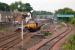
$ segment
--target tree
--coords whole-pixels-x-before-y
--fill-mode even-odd
[[[73,9],[67,8],[63,8],[65,9],[60,9],[55,12],[55,14],[75,14],[75,11],[71,10]]]
[[[67,8],[63,8],[65,9],[60,9],[55,12],[55,14],[66,15],[75,15],[75,11],[71,10],[73,9]],[[67,22],[70,20],[70,17],[58,17],[58,21],[59,20]]]
[[[16,3],[12,3],[10,6],[10,7],[12,11],[16,9],[19,9],[21,7],[22,3],[23,2],[14,2]]]
[[[29,12],[32,10],[33,10],[33,9],[29,3],[25,3],[27,4],[21,4],[19,9],[18,7],[19,12],[20,11],[24,11]]]
[[[32,9],[33,11],[33,9],[29,3],[23,4],[25,3],[19,2],[14,2],[16,3],[12,3],[10,6],[10,7],[12,10],[12,11],[16,9],[20,11],[25,11],[30,12]]]
[[[4,3],[1,3],[0,1],[0,10],[3,11],[10,11],[10,8],[8,4]]]
[[[40,15],[52,15],[53,13],[52,12],[42,11],[33,11],[33,14]]]

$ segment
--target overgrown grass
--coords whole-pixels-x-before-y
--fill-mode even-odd
[[[75,18],[71,18],[71,20],[72,21],[68,22],[75,26]]]
[[[72,35],[68,40],[68,41],[63,44],[62,49],[63,50],[75,50],[75,35]]]
[[[47,36],[52,34],[52,33],[44,31],[40,32],[45,35],[43,36]]]

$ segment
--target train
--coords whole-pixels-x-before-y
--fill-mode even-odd
[[[25,22],[27,23],[23,24],[23,31],[26,32],[26,31],[30,32],[34,32],[40,30],[43,24],[40,23],[35,21],[34,19],[30,19],[31,17],[31,16],[28,18],[26,18],[27,16],[27,14],[23,15],[25,14],[21,15],[24,17],[21,18],[25,18],[26,22],[25,20]],[[19,27],[14,31],[18,32],[21,32],[22,28],[21,30],[22,27],[21,26]],[[18,19],[18,18],[17,17],[17,19]]]
[[[29,21],[28,23],[23,25],[23,30],[24,32],[28,31],[29,32],[35,32],[40,30],[43,25],[44,24],[38,24],[37,22],[33,21]],[[21,29],[22,27],[18,27],[16,30],[16,32],[21,32]]]

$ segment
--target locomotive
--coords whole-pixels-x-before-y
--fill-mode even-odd
[[[44,24],[42,24],[37,22],[33,19],[32,19],[30,14],[29,16],[26,14],[22,14],[22,18],[26,20],[24,21],[27,23],[23,24],[23,32],[24,31],[34,32],[40,30],[42,25]],[[21,32],[21,29],[22,27],[18,27],[16,30],[16,32]]]

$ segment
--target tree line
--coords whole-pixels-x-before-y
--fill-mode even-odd
[[[9,5],[5,3],[0,2],[0,11],[13,11],[17,9],[19,11],[23,11],[30,12],[32,9],[33,11],[33,9],[29,3],[25,3],[19,2],[12,3]]]
[[[23,3],[19,1],[18,2],[12,3],[9,5],[5,3],[0,2],[0,11],[13,11],[17,9],[18,11],[25,12],[29,12],[33,10],[33,7],[31,7],[30,3]],[[34,10],[32,14],[35,15],[33,14],[38,15],[44,15],[42,14],[47,15],[53,14],[51,13],[53,12],[41,11],[36,11]]]
[[[34,7],[31,7],[30,3],[22,3],[21,1],[17,1],[19,2],[12,3],[9,5],[5,3],[0,2],[0,11],[13,11],[17,9],[19,11],[25,11],[29,12],[34,9],[33,8]],[[71,14],[75,15],[75,11],[70,8],[62,8],[64,9],[60,9],[56,10],[54,14],[68,14],[66,15]],[[52,12],[44,11],[38,11],[34,10],[33,13],[33,14],[40,15],[44,15],[42,14],[46,15],[50,15],[48,14],[52,15],[53,13]]]
[[[58,17],[58,21],[59,20],[72,23],[73,24],[75,24],[75,15],[75,11],[70,8],[63,8],[65,9],[60,9],[55,12],[55,14],[66,15],[73,15],[74,17]]]
[[[31,3],[22,3],[21,1],[17,1],[19,2],[12,3],[9,5],[5,3],[0,2],[0,10],[3,11],[8,11],[12,10],[12,11],[16,9],[20,11],[29,11],[33,10],[33,9],[30,4]],[[73,9],[67,8],[62,8],[64,9],[59,9],[55,11],[55,14],[75,14],[75,11],[71,10]],[[44,14],[46,11],[34,11],[35,13],[40,14],[40,12]],[[48,15],[48,12],[47,13]],[[51,12],[51,14],[52,14],[52,13]]]

